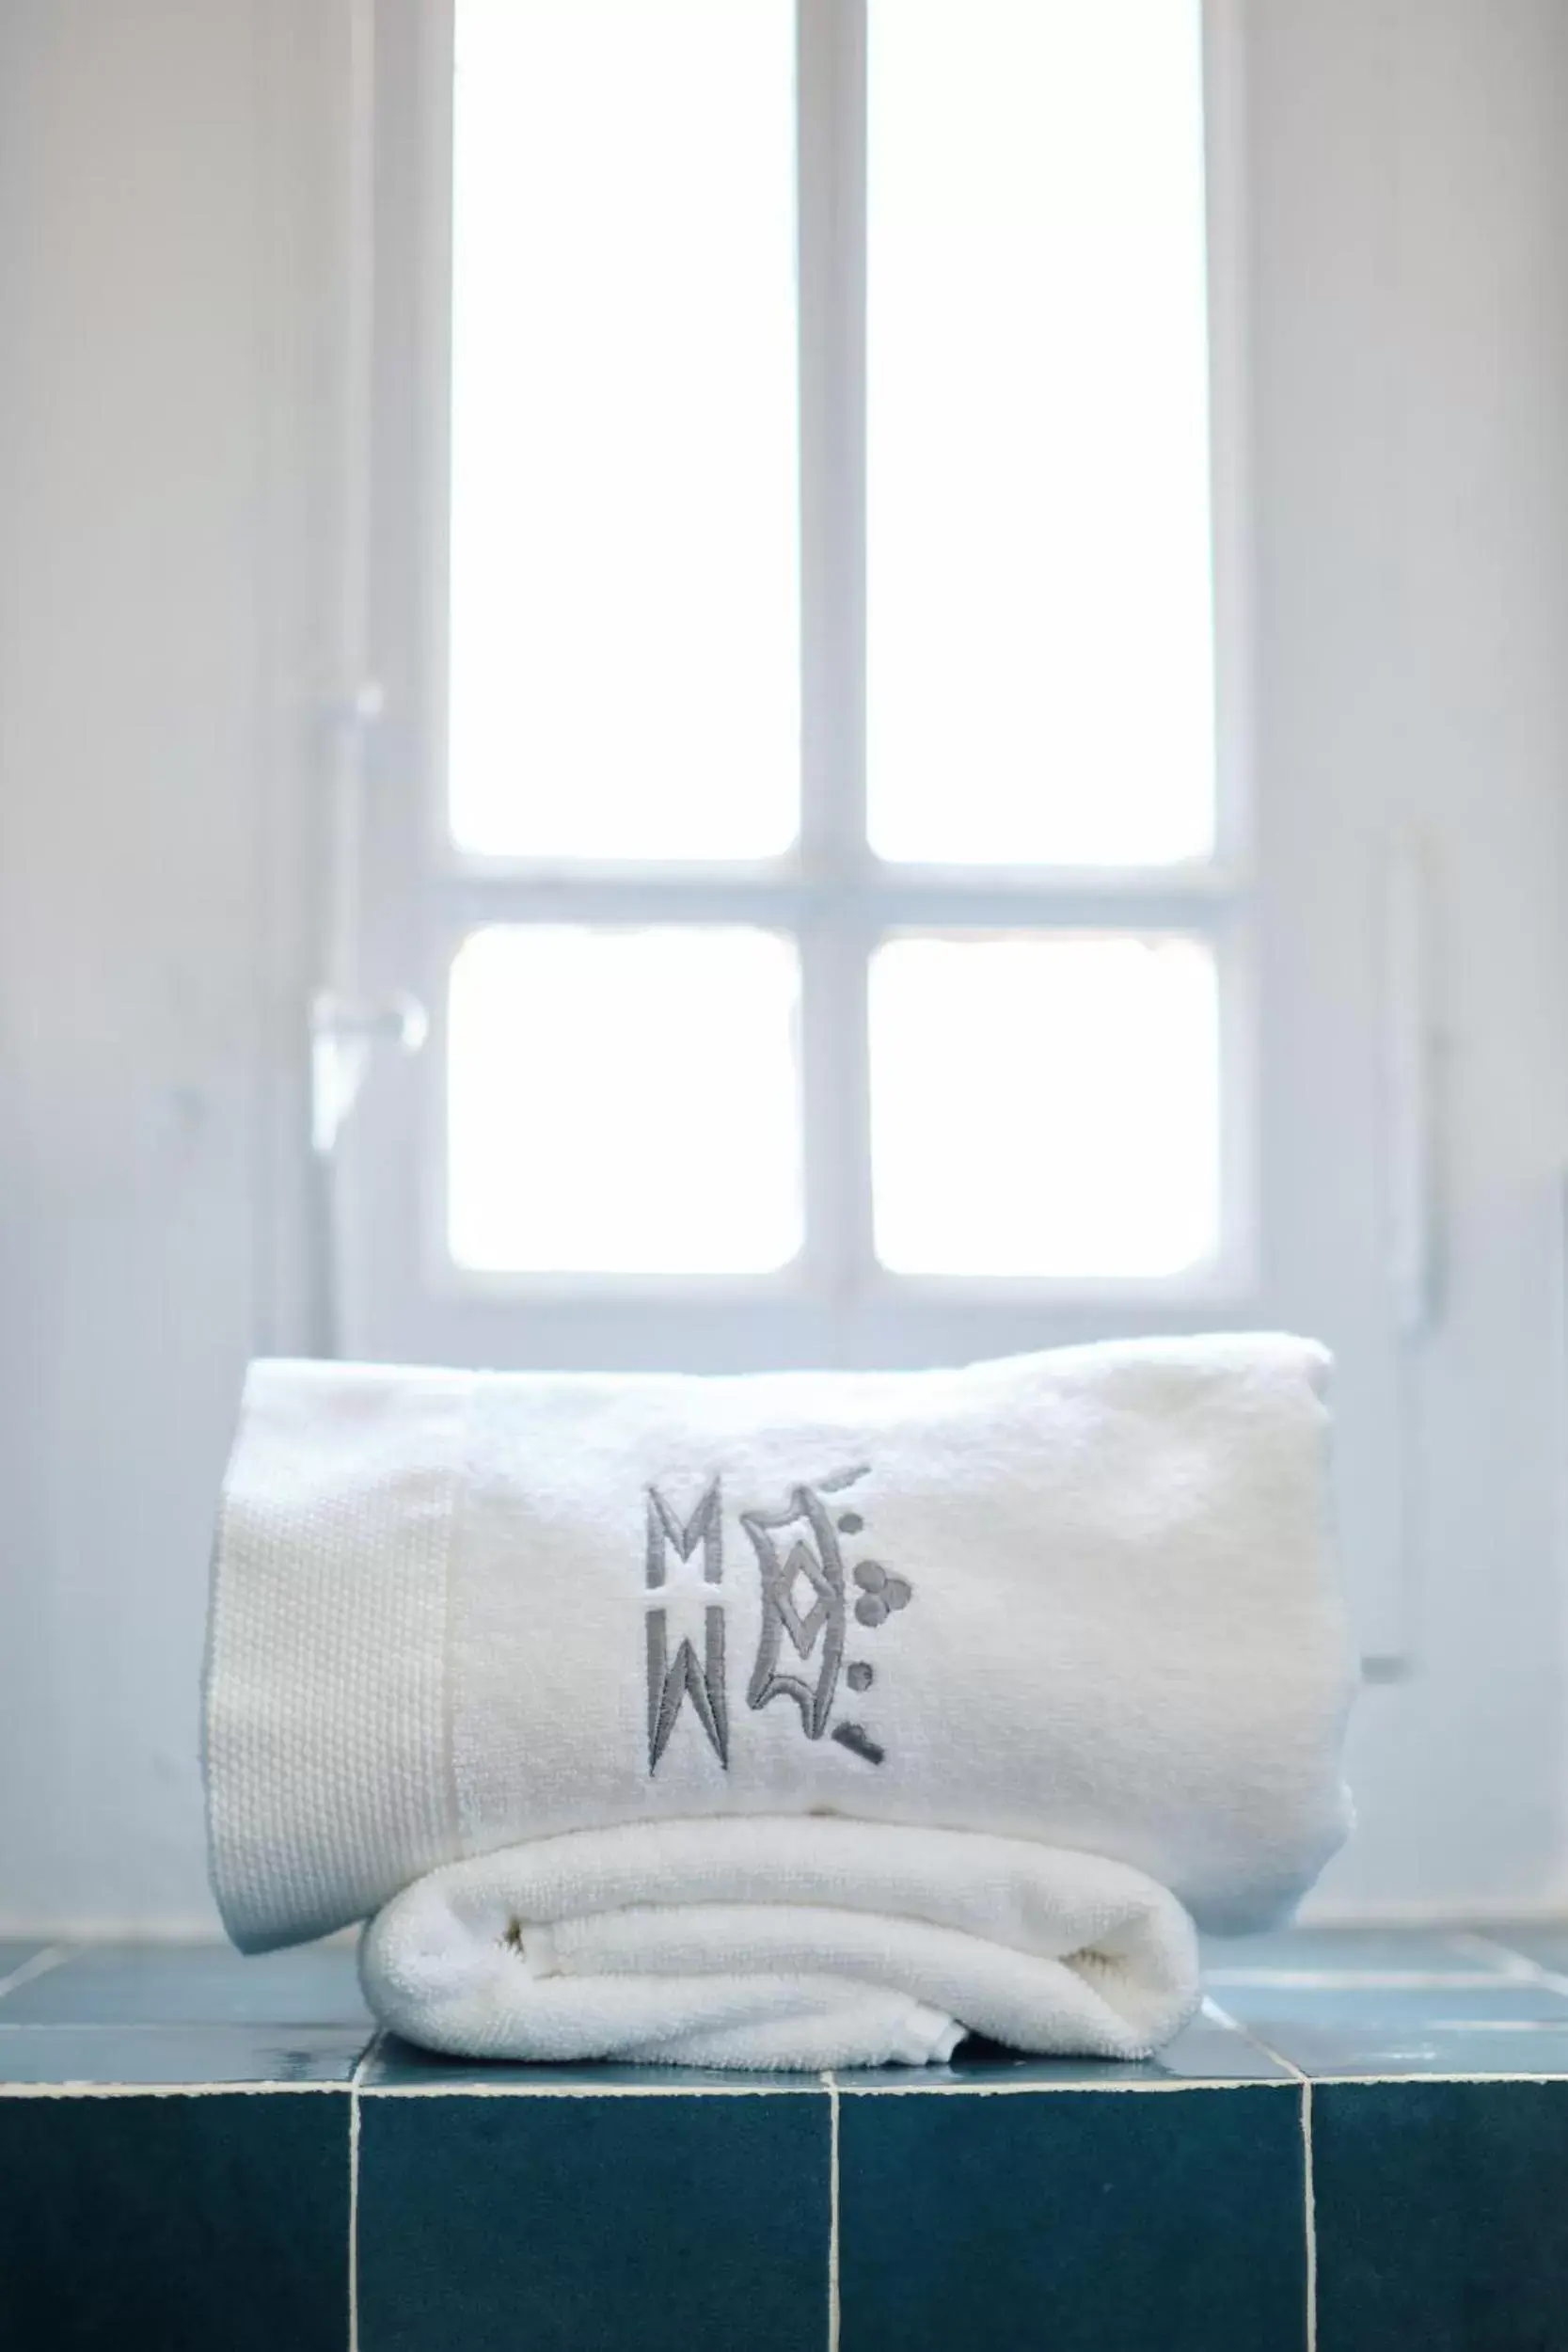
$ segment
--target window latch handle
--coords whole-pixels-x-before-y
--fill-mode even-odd
[[[426,1040],[430,1024],[424,1005],[405,991],[374,1002],[353,999],[324,988],[312,999],[309,1019],[311,1056],[311,1142],[317,1155],[330,1156],[358,1096],[371,1054],[376,1047],[389,1047],[404,1057],[419,1053]]]

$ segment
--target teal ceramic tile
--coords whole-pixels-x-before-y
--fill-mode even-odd
[[[8,2085],[205,2085],[317,2082],[347,2084],[366,2043],[362,2030],[336,2027],[236,2026],[17,2026],[0,2022],[0,2092]]]
[[[1324,2085],[1311,2096],[1320,2352],[1560,2352],[1568,2335],[1568,2084],[1415,2083]]]
[[[1348,2030],[1354,2035],[1370,2026],[1382,2029],[1394,2025],[1406,2031],[1464,2024],[1568,2025],[1568,1996],[1528,1979],[1498,1979],[1481,1984],[1463,1981],[1438,1986],[1324,1985],[1306,1987],[1262,1981],[1214,1988],[1213,2000],[1227,2012],[1271,2040],[1267,2027],[1277,2025],[1310,2025],[1315,2030]]]
[[[1561,2052],[1568,2043],[1568,2002],[1544,1986],[1499,1979],[1490,1984],[1465,1983],[1421,1988],[1368,1985],[1303,1987],[1264,1981],[1216,1988],[1215,1998],[1271,2050],[1313,2077],[1340,2074],[1416,2074],[1444,2072],[1559,2072]]]
[[[353,1949],[326,1945],[246,1958],[226,1946],[142,1946],[87,1947],[8,1995],[0,2011],[7,2022],[105,2025],[251,2023],[318,2026],[364,2025],[369,2032],[370,2017],[359,1990]]]
[[[1298,2352],[1306,2342],[1305,2188],[1299,2085],[1244,2084],[1176,2095],[847,2096],[839,2103],[841,2352]]]
[[[359,2103],[358,2280],[361,2352],[691,2352],[694,2345],[751,2352],[820,2352],[827,2336],[830,2200],[830,2099],[822,2090],[810,2096],[367,2097]]]
[[[554,2095],[579,2092],[732,2092],[770,2094],[821,2090],[821,2078],[816,2074],[588,2062],[572,2065],[460,2059],[423,2051],[390,2034],[378,2041],[361,2081],[366,2091],[468,2091],[483,2094]]]
[[[0,2098],[0,2338],[10,2352],[73,2352],[73,2347],[113,2347],[119,2352],[341,2352],[346,2342],[350,2101],[342,2096],[218,2094],[199,2097]]]
[[[1199,2018],[1187,2027],[1150,2061],[1130,2061],[1032,2058],[974,2040],[960,2045],[950,2064],[919,2068],[898,2067],[840,2072],[835,2078],[842,2090],[990,2090],[1103,2088],[1112,2090],[1185,2082],[1289,2079],[1291,2071],[1242,2031]]]
[[[1456,2075],[1568,2075],[1568,2030],[1560,2026],[1490,2025],[1416,2025],[1402,2028],[1396,2021],[1331,2027],[1284,2016],[1255,2028],[1281,2056],[1314,2080],[1351,2076],[1382,2077]]]
[[[1289,1973],[1466,1975],[1507,1972],[1506,1954],[1480,1955],[1450,1934],[1424,1931],[1291,1929],[1269,1934],[1239,1938],[1202,1937],[1199,1945],[1206,1980],[1235,1972],[1277,1971]]]

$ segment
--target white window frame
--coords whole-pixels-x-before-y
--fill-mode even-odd
[[[308,1242],[332,1310],[311,1341],[339,1354],[455,1363],[742,1369],[818,1361],[914,1364],[1120,1331],[1264,1324],[1312,1332],[1333,1348],[1337,1504],[1356,1631],[1380,1689],[1361,1704],[1353,1772],[1364,1819],[1327,1899],[1510,1907],[1560,1866],[1557,1772],[1562,1504],[1562,698],[1550,658],[1563,607],[1553,523],[1562,451],[1534,428],[1560,349],[1560,282],[1543,227],[1562,171],[1544,122],[1551,38],[1501,44],[1378,11],[1257,10],[1212,0],[1209,12],[1210,271],[1225,911],[1205,916],[1229,957],[1229,1088],[1255,1253],[1229,1297],[926,1296],[902,1284],[892,1306],[681,1294],[665,1300],[443,1289],[420,1255],[440,1096],[420,1057],[376,1057],[322,1187],[332,1231]],[[370,1003],[410,984],[436,998],[433,647],[444,602],[442,119],[451,58],[441,0],[348,0],[379,40],[376,235],[361,240],[357,310],[335,283],[344,179],[337,147],[299,202],[324,228],[297,266],[310,299],[283,312],[277,345],[301,378],[302,435],[334,436],[299,592],[329,563],[348,576],[342,605],[286,669],[278,698],[299,727],[325,669],[338,704],[368,675],[382,681],[385,721],[335,732],[338,872],[317,978]],[[372,390],[378,432],[365,498],[355,482]],[[361,356],[342,399],[345,342]]]
[[[367,813],[350,827],[364,894],[354,955],[360,992],[411,992],[430,1009],[429,1044],[415,1065],[377,1069],[341,1152],[356,1212],[339,1222],[340,1327],[349,1342],[389,1327],[399,1352],[517,1364],[732,1367],[817,1362],[929,1362],[1113,1332],[1250,1320],[1258,1286],[1252,843],[1248,750],[1237,42],[1234,0],[1211,0],[1204,16],[1217,766],[1215,853],[1204,862],[1146,869],[920,867],[879,862],[865,845],[863,676],[865,0],[798,0],[803,758],[798,850],[768,866],[598,867],[466,857],[450,841],[444,799],[452,11],[427,0],[382,0],[376,13],[373,348],[367,389],[374,427],[366,565],[370,660],[386,696],[369,763]],[[749,1277],[468,1273],[446,1248],[444,1028],[450,961],[466,935],[488,923],[750,923],[791,935],[800,953],[805,1237],[800,1256],[777,1274]],[[1191,936],[1215,955],[1221,1012],[1221,1246],[1214,1263],[1173,1279],[948,1278],[891,1273],[872,1249],[865,983],[874,945],[890,934],[1066,933],[1077,930]]]

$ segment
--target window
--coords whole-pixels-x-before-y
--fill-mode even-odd
[[[694,1362],[878,1355],[1047,1338],[1060,1315],[1235,1295],[1252,1247],[1238,782],[1217,729],[1203,10],[1192,0],[454,0],[450,51],[404,79],[430,103],[421,220],[447,264],[412,275],[410,346],[382,359],[384,466],[427,485],[427,535],[404,564],[405,675],[423,695],[409,728],[421,810],[404,845],[396,979],[417,953],[433,1037],[398,1146],[404,1264],[496,1357],[636,1361],[664,1350]]]
[[[326,1171],[340,1353],[528,1368],[919,1365],[1114,1335],[1240,1326],[1309,1329],[1334,1348],[1337,1502],[1362,1650],[1409,1684],[1363,1710],[1361,1884],[1419,1895],[1474,1792],[1437,1769],[1535,1638],[1557,1523],[1561,1138],[1555,674],[1527,515],[1554,511],[1518,402],[1550,376],[1549,269],[1497,274],[1540,193],[1504,167],[1518,120],[1495,80],[1438,73],[1418,27],[1395,50],[1376,11],[1247,10],[1229,0],[697,0],[574,1],[563,24],[529,0],[375,0],[373,262],[353,274],[371,348],[353,392],[375,419],[367,539],[343,564],[364,604],[350,660],[382,686],[383,713],[341,768],[331,982],[381,1032],[405,991],[430,1010],[424,1052],[372,1055]],[[531,46],[523,91],[500,56],[453,74],[486,34]],[[1476,1861],[1472,1889],[1512,1885],[1503,1841]],[[1544,1683],[1519,1721],[1548,1724]]]

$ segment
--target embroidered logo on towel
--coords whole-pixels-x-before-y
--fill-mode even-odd
[[[646,1627],[649,1768],[652,1774],[670,1740],[684,1697],[689,1696],[698,1720],[722,1765],[728,1766],[728,1725],[724,1674],[724,1617],[721,1606],[710,1605],[705,1610],[705,1660],[700,1665],[690,1641],[683,1638],[672,1661],[668,1654],[667,1611],[661,1606],[649,1609]],[[686,1563],[701,1543],[704,1581],[714,1586],[721,1583],[723,1564],[721,1485],[717,1478],[705,1492],[684,1525],[657,1488],[647,1488],[645,1579],[648,1589],[659,1589],[666,1581],[668,1546]]]
[[[761,1581],[762,1630],[746,1693],[748,1707],[757,1711],[782,1696],[795,1704],[804,1736],[815,1742],[826,1736],[875,1767],[886,1753],[858,1721],[832,1719],[841,1677],[857,1694],[871,1688],[875,1669],[865,1660],[844,1661],[851,1610],[857,1625],[874,1631],[912,1599],[911,1582],[871,1559],[856,1562],[847,1581],[841,1536],[861,1534],[865,1520],[855,1509],[838,1511],[827,1502],[870,1473],[866,1464],[793,1487],[782,1507],[738,1510]],[[730,1739],[725,1679],[724,1612],[721,1602],[705,1607],[703,1661],[688,1638],[670,1656],[667,1609],[657,1604],[647,1610],[646,1654],[649,1772],[656,1772],[687,1699],[721,1766],[728,1770]],[[670,1549],[685,1564],[701,1549],[703,1581],[721,1586],[724,1567],[722,1482],[716,1476],[684,1520],[657,1486],[646,1489],[645,1584],[650,1592],[665,1586]]]

